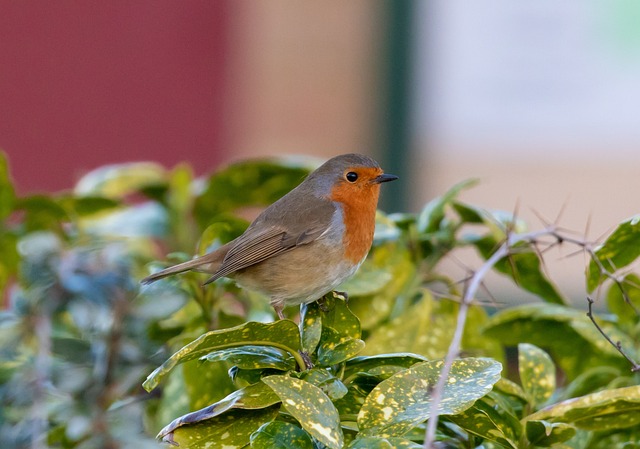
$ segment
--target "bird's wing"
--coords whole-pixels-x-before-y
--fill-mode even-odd
[[[219,278],[256,264],[301,245],[309,244],[322,236],[330,228],[335,208],[329,201],[324,201],[312,209],[309,204],[294,211],[289,210],[284,213],[288,216],[289,227],[285,229],[281,224],[282,220],[258,220],[242,235],[236,240],[226,255],[220,267],[206,283],[212,282]],[[309,216],[316,217],[310,221]]]

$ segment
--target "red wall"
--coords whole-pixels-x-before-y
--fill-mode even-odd
[[[82,173],[101,164],[135,160],[156,160],[170,166],[185,159],[196,165],[200,172],[207,171],[222,159],[225,147],[224,124],[226,62],[231,1],[113,1],[17,1],[0,0],[0,148],[9,155],[13,175],[20,192],[69,188]]]

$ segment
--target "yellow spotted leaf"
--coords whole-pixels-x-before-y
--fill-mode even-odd
[[[223,399],[207,407],[187,414],[175,419],[158,433],[158,438],[164,438],[172,434],[179,428],[192,426],[212,419],[229,412],[234,409],[252,410],[268,408],[280,402],[278,396],[273,393],[273,391],[262,383],[256,383],[228,395]]]
[[[368,437],[358,438],[351,443],[348,447],[348,449],[422,449],[422,445],[407,439],[401,438],[390,438]]]
[[[239,449],[244,448],[249,444],[251,435],[264,424],[273,420],[277,415],[280,406],[273,406],[268,408],[256,410],[232,410],[226,413],[192,425],[179,427],[167,434],[162,436],[162,441],[184,449],[209,449],[217,447],[228,449]]]
[[[278,421],[273,421],[262,426],[255,432],[251,436],[251,449],[314,449],[313,442],[309,434],[294,424]]]
[[[631,428],[635,426],[640,426],[640,385],[622,388],[605,390],[580,397],[567,400],[547,407],[527,417],[526,421],[537,420],[543,420],[551,422],[560,422],[569,423],[586,430],[607,430]]]
[[[519,420],[505,410],[490,403],[483,398],[477,401],[468,409],[458,414],[446,418],[454,423],[469,433],[484,439],[495,442],[506,448],[518,449],[518,442],[521,431],[521,426]]]
[[[263,377],[262,382],[269,386],[280,398],[285,409],[299,422],[303,429],[321,443],[331,449],[342,449],[344,442],[344,438],[340,423],[340,418],[337,410],[327,395],[319,388],[307,381],[281,375]]]
[[[556,371],[555,366],[551,358],[546,352],[534,345],[526,343],[522,343],[518,345],[518,364],[520,377],[524,391],[529,402],[535,406],[539,406],[547,401],[556,389]]]
[[[640,254],[640,215],[637,215],[619,224],[617,228],[609,235],[604,243],[596,248],[594,252],[595,259],[591,260],[588,266],[587,273],[587,290],[591,292],[608,278],[604,271],[609,274],[615,273],[619,270],[624,268],[636,260]]]
[[[359,413],[357,421],[362,436],[401,437],[416,426],[429,418],[433,389],[438,380],[443,365],[443,361],[431,361],[417,364],[392,376],[378,384],[367,397]],[[473,403],[491,391],[492,387],[500,378],[502,365],[494,360],[483,358],[468,358],[455,361],[445,387],[439,409],[440,414],[456,414],[468,409]]]
[[[564,423],[550,423],[546,421],[531,420],[533,421],[527,421],[525,428],[528,441],[536,446],[550,447],[570,439],[576,434],[576,429],[571,425]]]
[[[298,352],[300,348],[300,334],[296,324],[288,320],[281,320],[267,324],[255,322],[250,322],[231,328],[208,332],[202,335],[176,352],[166,361],[149,375],[142,386],[148,391],[153,390],[168,373],[178,364],[205,356],[212,352],[230,348],[251,345],[267,346],[277,348],[287,352],[296,359],[299,366],[304,366],[304,362],[300,360],[300,356]]]
[[[351,358],[364,349],[365,344],[362,340],[355,338],[346,338],[342,336],[335,330],[330,327],[325,326],[322,330],[322,337],[317,350],[317,360],[319,365],[328,367],[345,361]]]

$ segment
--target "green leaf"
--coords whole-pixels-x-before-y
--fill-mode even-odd
[[[195,200],[194,215],[201,229],[206,228],[218,214],[232,212],[241,207],[250,206],[265,206],[274,202],[287,193],[302,181],[310,171],[310,167],[306,164],[296,164],[290,161],[283,160],[277,161],[254,161],[240,162],[229,166],[211,175],[207,181],[206,188]]]
[[[346,338],[342,336],[336,331],[328,326],[324,326],[322,330],[322,336],[320,344],[317,351],[317,360],[319,365],[327,367],[341,363],[356,355],[364,349],[365,344],[362,340],[353,338]]]
[[[637,259],[640,254],[640,214],[633,217],[619,224],[617,228],[612,232],[602,245],[596,248],[595,253],[596,260],[591,260],[588,266],[587,273],[587,289],[590,293],[599,285],[607,279],[602,270],[603,269],[612,274],[619,270],[624,268]]]
[[[294,424],[278,421],[273,421],[262,426],[255,432],[251,436],[251,448],[256,449],[314,449],[313,442],[309,434]]]
[[[528,402],[526,395],[523,389],[517,384],[505,378],[501,378],[494,386],[494,390],[498,391],[506,395],[512,396],[524,402]]]
[[[182,365],[170,373],[163,387],[163,391],[159,401],[158,408],[155,418],[153,427],[148,430],[158,432],[165,426],[167,422],[171,422],[176,416],[187,414],[190,410],[194,410],[190,406],[190,398],[186,391],[187,387],[183,373],[183,368],[188,365]]]
[[[269,376],[262,379],[264,383],[271,387],[280,398],[285,409],[301,424],[302,428],[318,441],[331,449],[341,449],[344,441],[342,430],[340,426],[340,418],[336,409],[331,401],[322,390],[306,381],[285,376]]]
[[[392,354],[380,354],[369,356],[354,357],[347,361],[343,376],[346,382],[350,382],[356,375],[360,373],[378,375],[387,373],[389,377],[397,372],[410,367],[418,363],[427,361],[427,359],[421,355],[409,353],[394,353]]]
[[[96,169],[88,173],[81,178],[76,185],[74,191],[75,195],[82,196],[97,196],[115,199],[121,199],[133,193],[137,193],[148,187],[155,186],[166,183],[166,170],[160,165],[155,163],[145,162],[135,162],[131,163],[116,164],[104,166]]]
[[[300,379],[307,381],[318,387],[333,401],[335,401],[343,397],[347,394],[347,389],[340,379],[331,374],[328,370],[320,368],[312,368],[312,369],[305,371],[300,374]]]
[[[576,433],[575,427],[564,423],[552,423],[541,420],[526,421],[526,436],[530,443],[536,446],[547,447],[551,447],[557,444],[570,440]]]
[[[328,294],[324,299],[324,306],[327,310],[323,312],[321,307],[323,327],[329,327],[336,331],[342,338],[361,339],[361,334],[360,321],[356,315],[350,310],[346,300]]]
[[[373,295],[380,293],[389,283],[393,281],[393,275],[391,269],[387,264],[381,265],[375,264],[370,257],[358,270],[354,276],[339,286],[339,290],[347,292],[350,297],[359,297]]]
[[[398,373],[376,386],[366,399],[358,416],[358,425],[362,435],[387,437],[402,436],[414,427],[429,418],[432,390],[438,379],[443,365],[442,361],[420,363]],[[480,358],[455,360],[443,394],[439,409],[440,414],[457,414],[469,408],[475,401],[488,393],[499,379],[502,368],[501,364],[493,360]]]
[[[408,307],[395,318],[371,331],[363,351],[363,355],[370,355],[384,353],[405,352],[419,354],[431,359],[444,357],[446,353],[455,329],[459,304],[445,298],[435,300],[429,290],[424,289],[420,290],[422,296],[416,303]],[[465,350],[479,355],[498,353],[499,349],[496,344],[480,334],[481,327],[487,320],[486,313],[480,307],[472,306],[469,311],[469,322],[475,324],[466,327],[463,345]]]
[[[113,210],[121,206],[120,202],[114,199],[97,196],[72,196],[64,196],[58,199],[58,203],[70,214],[75,214],[81,217],[87,216]]]
[[[249,444],[251,435],[265,423],[273,420],[277,415],[280,405],[257,410],[232,410],[226,413],[207,420],[191,425],[179,427],[165,435],[161,435],[162,441],[176,445],[183,449],[211,449],[215,443],[226,449],[240,449],[245,447]]]
[[[61,359],[61,360],[73,363],[82,363],[87,360],[91,360],[91,352],[92,348],[90,342],[85,340],[67,337],[53,337],[51,340],[51,350],[53,354]]]
[[[537,407],[547,401],[551,396],[555,390],[556,386],[555,366],[551,358],[546,352],[534,345],[526,343],[522,343],[518,345],[518,366],[521,382],[528,399],[531,404]]]
[[[348,449],[421,449],[422,445],[407,439],[401,438],[390,438],[368,437],[358,438],[351,443],[348,447]]]
[[[12,213],[15,199],[15,194],[13,185],[11,181],[8,164],[8,161],[6,155],[3,151],[0,151],[0,221],[6,218]]]
[[[252,410],[268,408],[280,402],[280,398],[269,388],[262,383],[258,383],[236,391],[230,394],[221,400],[209,406],[194,412],[189,413],[174,420],[159,432],[158,438],[163,438],[172,433],[177,429],[183,426],[193,425],[216,417],[233,409]]]
[[[208,332],[179,350],[148,376],[142,386],[148,391],[153,390],[167,373],[177,365],[187,361],[197,359],[213,351],[247,345],[256,345],[269,346],[281,349],[290,353],[298,360],[299,366],[304,367],[304,362],[299,360],[300,338],[297,326],[292,321],[286,320],[279,321],[267,324],[250,322],[232,328]]]
[[[222,214],[216,217],[216,221],[207,227],[203,232],[198,242],[197,250],[197,254],[201,256],[216,249],[234,239],[243,233],[246,229],[248,225],[247,221],[231,215]]]
[[[24,211],[25,215],[23,221],[27,231],[46,230],[56,231],[59,235],[63,234],[62,229],[62,223],[71,221],[65,209],[61,206],[52,198],[42,195],[34,195],[21,198],[15,201],[15,209]]]
[[[191,212],[193,208],[194,194],[194,186],[193,171],[191,167],[185,163],[180,163],[168,174],[167,187],[164,191],[164,195],[159,195],[158,200],[166,206],[170,230],[169,236],[169,244],[181,249],[189,250],[193,247],[194,223],[191,216]],[[148,196],[154,199],[153,189],[146,189],[143,192]]]
[[[11,278],[16,273],[20,261],[20,257],[18,253],[17,246],[18,239],[16,235],[8,232],[0,232],[0,253],[2,256],[0,259],[0,292],[4,292],[7,284]]]
[[[614,282],[610,287],[607,294],[606,301],[609,310],[617,316],[619,321],[623,326],[632,327],[638,322],[638,314],[635,312],[640,310],[640,276],[630,273],[625,276],[621,280],[621,284],[624,291],[624,297],[620,286]]]
[[[534,303],[509,308],[497,313],[490,318],[484,330],[486,336],[500,341],[505,345],[516,345],[522,342],[530,343],[548,350],[554,359],[567,375],[569,379],[573,379],[588,369],[598,366],[609,365],[622,368],[626,367],[626,362],[608,342],[600,335],[584,312],[557,305]],[[600,323],[606,333],[610,332],[626,346],[630,339],[614,326],[607,323]]]
[[[482,224],[487,222],[491,214],[487,210],[471,205],[458,201],[454,201],[452,204],[453,209],[455,210],[462,220],[463,223]]]
[[[478,183],[478,179],[467,179],[455,185],[451,188],[443,195],[430,201],[423,209],[419,215],[417,222],[417,228],[419,232],[424,233],[434,232],[438,230],[442,221],[445,217],[445,208],[453,202],[462,191],[474,186]]]
[[[516,252],[507,257],[501,259],[493,268],[499,272],[509,276],[520,287],[538,296],[542,299],[548,302],[558,304],[567,304],[566,300],[551,281],[547,277],[544,273],[541,260],[539,254],[524,244],[515,245]],[[482,256],[487,259],[493,254],[500,244],[493,236],[489,235],[472,241]]]
[[[399,241],[390,241],[374,247],[360,269],[385,269],[390,275],[391,280],[384,287],[373,294],[362,296],[353,295],[347,285],[339,287],[350,294],[349,308],[360,320],[362,329],[367,330],[375,329],[390,316],[400,299],[404,296],[405,292],[412,294],[412,287],[417,281],[417,267],[405,245]],[[353,277],[357,278],[358,274]]]
[[[588,432],[582,431],[590,436],[587,447],[586,441],[582,446],[573,445],[572,448],[581,449],[586,447],[588,449],[640,449],[640,425],[633,428],[620,430],[597,432]]]
[[[601,352],[614,357],[620,357],[619,353],[616,348],[607,341],[589,319],[585,317],[581,320],[577,320],[570,323],[572,328],[582,337]],[[601,320],[597,318],[597,322],[602,329],[613,341],[618,342],[625,348],[628,348],[631,354],[635,357],[634,350],[636,344],[633,338],[627,334],[619,327],[614,323]]]
[[[191,167],[185,163],[181,163],[174,168],[169,175],[168,183],[169,187],[167,194],[167,202],[170,209],[176,218],[183,217],[188,213],[192,206],[192,202],[193,196],[192,192],[193,176],[193,171]]]
[[[585,395],[596,391],[605,387],[611,382],[621,377],[622,375],[620,369],[608,366],[599,366],[587,370],[574,379],[562,392],[562,398],[571,398]]]
[[[552,422],[561,422],[573,424],[577,427],[588,430],[605,430],[629,428],[640,425],[640,386],[634,386],[623,388],[601,391],[592,394],[564,401],[547,407],[527,417],[526,421],[539,420],[544,420]]]
[[[301,305],[300,318],[300,328],[302,349],[308,354],[313,354],[320,341],[322,333],[322,316],[320,308],[317,301],[310,303]]]
[[[334,401],[334,404],[340,415],[344,426],[345,421],[353,422],[355,423],[357,415],[365,401],[366,396],[369,394],[370,390],[366,390],[357,385],[350,385],[347,389],[347,394],[341,398]]]
[[[518,442],[521,431],[521,425],[517,418],[514,417],[499,407],[494,407],[483,399],[479,399],[468,409],[458,414],[447,416],[446,419],[456,424],[469,433],[477,436],[483,439],[494,442],[508,448],[518,449]]]
[[[206,355],[201,359],[211,362],[224,361],[231,365],[235,365],[242,369],[264,369],[269,368],[283,371],[294,370],[296,366],[295,360],[291,357],[286,355],[279,349],[267,346],[256,346],[248,345],[246,346],[238,347],[215,351]]]
[[[189,410],[197,410],[205,407],[208,405],[221,400],[228,395],[233,393],[236,389],[228,374],[228,370],[224,363],[213,363],[203,366],[198,360],[194,360],[181,365],[185,384],[185,393],[189,400]]]
[[[434,310],[438,306],[428,290],[423,290],[421,299],[413,305],[409,307],[401,314],[371,332],[364,353],[366,355],[382,353],[404,352],[420,354],[429,358],[439,358],[445,354],[453,331],[453,316],[438,313]]]

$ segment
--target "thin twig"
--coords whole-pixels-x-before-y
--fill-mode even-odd
[[[565,232],[554,224],[550,224],[544,230],[520,234],[512,234],[508,228],[505,240],[485,262],[468,280],[467,286],[460,302],[455,331],[449,346],[439,378],[432,392],[431,403],[425,435],[424,449],[434,449],[435,436],[439,418],[439,410],[443,397],[444,391],[453,363],[459,354],[468,311],[478,290],[483,284],[483,280],[490,270],[492,270],[499,261],[514,254],[514,245],[524,242],[534,245],[543,243],[540,239],[546,237],[554,238],[555,242],[546,242],[549,246],[541,250],[536,245],[536,254],[542,259],[542,253],[552,247],[566,243],[578,246],[596,265],[601,275],[617,284],[621,291],[625,301],[635,308],[623,287],[623,281],[613,273],[606,269],[604,265],[595,252],[595,244],[584,239],[576,238]],[[632,365],[632,372],[640,372],[640,365],[626,354],[622,347],[620,342],[615,343],[609,338],[596,322],[593,316],[592,309],[593,300],[589,298],[589,310],[588,315],[598,330]]]
[[[631,371],[634,372],[640,372],[640,364],[631,358],[624,350],[620,341],[614,342],[604,331],[598,324],[595,319],[592,306],[594,302],[592,298],[588,296],[587,298],[588,304],[588,310],[587,315],[590,319],[596,328],[600,333],[611,345],[615,347],[618,351],[632,366]]]
[[[46,401],[46,386],[50,381],[52,360],[51,359],[51,345],[52,328],[51,317],[45,312],[35,318],[35,322],[34,331],[37,339],[38,347],[34,363],[35,379],[33,393],[33,406],[31,410],[32,428],[34,430],[32,434],[31,449],[44,449],[48,447],[46,436],[48,432],[48,421]]]
[[[468,311],[478,289],[481,285],[484,278],[497,262],[508,254],[509,246],[508,242],[504,242],[493,254],[472,276],[463,296],[458,313],[456,327],[454,334],[444,361],[444,364],[437,383],[434,388],[432,394],[432,399],[425,437],[424,448],[431,449],[434,441],[439,415],[438,411],[442,398],[445,386],[454,361],[458,356],[460,349]]]

